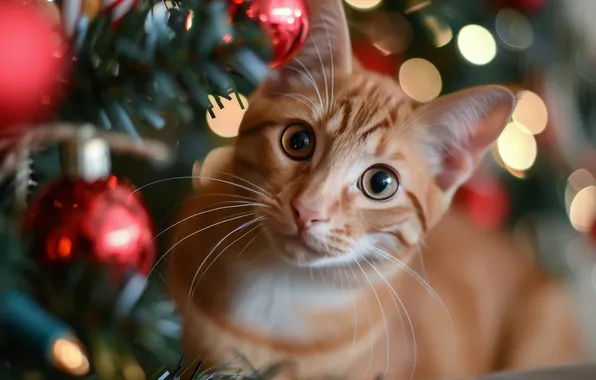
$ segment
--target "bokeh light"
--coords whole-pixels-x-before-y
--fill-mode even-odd
[[[419,102],[427,102],[433,99],[439,95],[442,89],[442,81],[441,76],[437,68],[430,62],[420,58],[413,58],[403,63],[399,71],[399,83],[406,94],[413,99]]]
[[[382,1],[383,0],[345,0],[346,3],[350,6],[356,9],[361,10],[368,10],[373,9],[380,5]]]
[[[497,47],[496,42],[492,34],[485,28],[479,25],[470,24],[464,27],[459,31],[457,38],[457,44],[460,54],[469,62],[475,65],[484,65],[489,63],[495,58],[497,51]]]
[[[453,37],[453,33],[451,28],[447,25],[442,23],[435,17],[431,15],[426,15],[423,19],[424,24],[432,31],[434,38],[434,45],[437,47],[441,47],[446,45],[451,41]]]
[[[587,187],[592,186],[596,186],[596,180],[588,170],[581,168],[572,173],[568,178],[567,183],[565,190],[565,205],[568,212],[571,204],[573,200],[576,196],[578,192]]]
[[[495,27],[496,33],[506,46],[512,50],[523,50],[529,48],[534,41],[534,33],[531,25],[528,19],[521,13],[512,9],[505,8],[498,12],[495,22]]]
[[[431,5],[431,0],[408,0],[404,14],[408,14],[418,12]]]
[[[509,168],[519,171],[525,171],[532,167],[537,157],[537,144],[533,135],[524,131],[516,126],[514,122],[510,122],[505,128],[497,140],[497,146],[499,154],[505,165]]]
[[[240,124],[243,117],[244,113],[248,107],[248,101],[244,95],[238,94],[244,106],[243,110],[235,96],[233,93],[230,100],[220,98],[221,103],[225,106],[222,110],[216,105],[215,98],[209,94],[209,99],[214,106],[212,110],[216,117],[212,118],[207,111],[206,117],[209,128],[216,134],[225,138],[231,138],[237,136]]]
[[[572,225],[575,229],[581,232],[588,231],[595,219],[596,213],[596,186],[588,186],[579,191],[573,199],[569,209],[569,218]]]
[[[54,342],[52,349],[52,357],[57,367],[70,374],[76,376],[81,376],[86,374],[89,372],[90,366],[87,356],[83,352],[79,344],[69,339],[61,338]]]
[[[548,113],[546,105],[542,99],[536,94],[530,91],[524,91],[521,97],[518,101],[512,116],[515,121],[523,126],[531,133],[536,135],[542,132],[546,128],[548,121]]]
[[[365,22],[359,23],[355,23],[355,27],[366,35],[375,47],[384,53],[385,55],[402,53],[410,47],[413,37],[413,33],[411,25],[405,17],[397,12],[387,12],[375,11],[367,14],[365,18]]]

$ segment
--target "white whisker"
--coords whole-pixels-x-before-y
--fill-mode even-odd
[[[220,244],[231,235],[236,232],[252,224],[256,223],[261,220],[266,218],[262,216],[247,222],[236,228],[227,234],[214,246],[201,263],[196,271],[191,283],[190,288],[188,300],[189,304],[190,303],[194,295],[196,285],[198,285],[197,278],[203,266]]]
[[[271,207],[271,206],[255,202],[247,202],[243,203],[229,206],[224,206],[213,209],[208,210],[199,212],[191,215],[178,221],[162,231],[153,238],[155,239],[162,235],[171,229],[180,224],[190,219],[206,214],[217,211],[228,209],[238,208],[245,207]],[[228,202],[246,202],[244,201],[225,201]]]
[[[353,351],[356,342],[358,322],[356,307],[356,299],[352,297],[353,320],[354,322],[353,337],[349,352],[348,363],[352,363]],[[340,280],[342,288],[342,291],[345,291],[344,284],[344,277],[340,271]],[[348,277],[347,270],[343,267],[343,271],[346,277],[346,281],[348,281]],[[346,367],[342,373],[343,375],[349,367]],[[371,327],[372,325],[372,316],[371,318]],[[360,289],[361,293],[362,291],[361,287]],[[368,310],[370,314],[370,309],[368,309]],[[361,285],[358,283],[359,287]],[[348,287],[349,290],[349,284]],[[362,297],[365,298],[367,297]]]
[[[311,41],[313,44],[315,48],[319,60],[324,81],[325,91],[325,105],[322,109],[327,112],[329,111],[329,92],[327,80],[327,76],[324,62],[323,61],[317,44],[314,38],[312,38]]]
[[[382,273],[367,259],[363,256],[360,257],[376,272],[379,277],[383,282],[392,295],[392,299],[400,304],[403,310],[410,327],[413,343],[413,366],[411,376],[411,380],[414,376],[417,360],[417,346],[414,328],[413,323],[406,308],[404,303]],[[387,366],[384,378],[386,378],[389,363],[387,361]],[[396,308],[399,310],[396,304]]]
[[[247,213],[243,214],[218,222],[214,223],[210,225],[193,232],[189,234],[174,244],[157,260],[153,267],[149,272],[145,281],[146,282],[148,281],[152,273],[159,265],[164,258],[177,246],[186,240],[199,233],[216,226],[225,223],[245,217],[252,215],[255,213]]]
[[[315,110],[317,107],[313,100],[304,95],[300,94],[293,94],[277,93],[273,93],[273,95],[276,95],[289,97],[301,102],[310,109],[310,110],[313,115],[317,113]],[[311,103],[309,105],[307,101]]]
[[[321,107],[323,108],[323,100],[315,80],[313,76],[303,63],[297,58],[292,59],[294,60],[299,64],[306,70],[306,74],[297,68],[288,65],[284,67],[286,68],[295,71],[306,77],[307,81],[311,83],[313,87],[313,88],[316,92],[320,102]]]
[[[367,281],[370,285],[371,289],[376,297],[381,313],[384,322],[386,337],[386,348],[387,364],[389,360],[389,342],[387,321],[385,315],[380,299],[371,281],[360,264],[356,261],[355,263],[361,271]],[[361,380],[364,379],[371,365],[374,347],[375,346],[371,345],[371,355],[367,369]],[[371,324],[371,335],[373,330],[372,323],[372,314],[370,314],[370,308],[369,312]],[[354,274],[355,278],[357,279],[356,275]]]
[[[224,172],[219,172],[217,173],[222,174],[230,176],[250,185],[254,187],[267,195],[271,197],[273,197],[273,195],[269,193],[269,192],[250,181],[241,177],[230,173]]]
[[[190,179],[203,179],[212,180],[218,182],[224,183],[244,189],[262,196],[268,198],[268,195],[260,192],[248,187],[241,185],[237,184],[233,182],[211,177],[205,176],[181,176],[177,177],[174,177],[158,180],[142,186],[132,191],[131,194],[133,194],[149,186],[156,184],[173,180]]]
[[[416,272],[412,269],[405,263],[403,261],[376,247],[371,245],[366,246],[371,249],[382,257],[398,265],[403,269],[418,282],[422,285],[425,290],[438,302],[447,314],[453,329],[455,326],[450,313],[446,305],[442,299],[439,295],[430,284],[426,281]]]
[[[221,250],[220,252],[215,258],[205,269],[203,273],[198,279],[197,282],[198,283],[200,282],[202,278],[207,272],[213,264],[224,252],[234,244],[252,232],[260,227],[259,224],[243,234],[238,238],[233,241]],[[250,222],[246,223],[237,230],[239,230],[252,224],[257,223],[259,222],[258,218]],[[261,220],[265,218],[261,216]],[[212,253],[216,247],[217,249],[217,246],[212,250]],[[236,230],[231,232],[233,233],[237,231]]]
[[[334,59],[332,45],[327,23],[325,19],[323,17],[323,23],[325,30],[327,38],[329,51],[330,60],[331,82],[331,104],[334,104],[334,71]]]

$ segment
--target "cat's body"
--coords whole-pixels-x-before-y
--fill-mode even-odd
[[[310,2],[315,21],[310,45],[303,49],[294,68],[280,71],[252,95],[235,146],[214,150],[201,174],[201,191],[184,206],[172,251],[167,282],[184,320],[185,354],[219,365],[240,353],[256,368],[289,360],[283,378],[368,380],[385,375],[390,380],[475,376],[503,368],[516,368],[581,360],[581,351],[570,301],[562,287],[535,268],[532,259],[515,248],[503,234],[481,230],[455,211],[447,211],[454,192],[469,176],[508,120],[516,99],[508,89],[494,86],[473,89],[440,98],[428,106],[412,103],[392,80],[352,67],[345,21],[339,0]]]
[[[449,312],[412,276],[406,273],[388,279],[403,303],[412,321],[416,340],[417,355],[414,379],[467,378],[499,370],[569,363],[581,359],[581,346],[570,300],[561,284],[543,275],[533,264],[532,258],[516,249],[505,234],[484,230],[456,211],[450,211],[429,236],[427,247],[421,249],[424,265],[418,257],[410,265],[439,295]],[[196,286],[195,303],[188,305],[184,301],[193,277],[204,256],[174,256],[175,277],[170,283],[185,317],[184,342],[189,358],[197,356],[215,365],[228,361],[235,351],[241,352],[257,366],[289,358],[296,360],[305,379],[321,379],[323,375],[337,374],[342,379],[372,379],[385,371],[385,330],[376,298],[365,279],[359,279],[367,294],[365,299],[359,289],[352,297],[342,294],[348,287],[348,279],[353,282],[353,271],[313,271],[314,281],[308,270],[302,274],[309,286],[301,285],[290,272],[269,277],[258,271],[253,273],[241,262],[231,263],[221,257],[235,258],[249,241],[223,254]],[[390,357],[388,380],[410,379],[413,362],[413,343],[410,328],[400,303],[401,320],[382,280],[377,287],[389,325]],[[200,240],[205,248],[211,247],[231,230],[222,227],[218,232],[212,231]],[[369,343],[371,312],[376,346]],[[369,366],[371,347],[374,360]],[[239,268],[226,268],[228,264]]]

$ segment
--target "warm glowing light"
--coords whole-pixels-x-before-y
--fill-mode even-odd
[[[497,145],[499,154],[505,165],[513,170],[522,171],[528,170],[535,162],[537,155],[537,144],[533,135],[525,132],[519,128],[512,122],[507,125],[497,140]]]
[[[481,26],[472,24],[464,27],[459,31],[457,38],[457,43],[458,49],[463,57],[472,64],[479,65],[484,65],[489,63],[495,58],[497,51],[497,47],[496,42],[492,34],[485,28]]]
[[[506,46],[513,50],[523,50],[529,48],[532,44],[534,40],[534,33],[531,25],[528,19],[521,13],[512,9],[505,8],[498,12],[495,22],[495,27],[496,33]]]
[[[225,108],[219,109],[214,97],[210,95],[209,98],[211,102],[214,106],[212,110],[216,117],[212,118],[208,113],[206,114],[207,122],[211,130],[216,134],[222,137],[229,138],[237,136],[240,124],[244,114],[248,106],[248,100],[241,93],[239,96],[245,108],[246,109],[241,108],[239,103],[234,94],[233,93],[230,100],[223,98],[220,99]]]
[[[190,11],[188,15],[186,20],[186,24],[185,26],[186,30],[190,30],[192,26],[193,22],[194,15],[192,11]]]
[[[359,10],[369,10],[379,6],[382,1],[383,0],[345,0],[346,3],[352,7]]]
[[[417,12],[425,8],[430,5],[431,5],[431,0],[409,0],[408,2],[404,14],[409,14]]]
[[[525,91],[519,100],[513,113],[513,118],[516,122],[520,123],[530,132],[535,135],[541,133],[546,128],[548,120],[548,113],[546,105],[542,99],[536,94],[530,91]]]
[[[570,175],[567,181],[567,185],[565,189],[565,205],[568,212],[571,204],[578,192],[587,187],[592,186],[596,186],[596,180],[588,170],[584,169],[578,169]]]
[[[58,240],[57,247],[57,253],[60,258],[65,259],[69,259],[71,255],[72,251],[72,241],[67,237],[63,236]]]
[[[88,359],[79,345],[73,341],[68,339],[60,338],[53,344],[52,351],[52,359],[56,366],[65,372],[77,376],[81,376],[87,374],[90,368]]]
[[[442,81],[441,76],[437,68],[430,62],[420,58],[413,58],[403,63],[399,71],[399,81],[401,86],[405,93],[413,99],[420,102],[427,102],[435,98],[440,94],[442,87]]]
[[[453,33],[451,28],[447,25],[441,24],[437,18],[431,15],[427,15],[423,19],[426,26],[433,32],[434,38],[434,43],[436,47],[441,47],[447,45],[451,41],[453,37]]]
[[[575,229],[581,232],[589,230],[595,219],[596,215],[596,186],[588,186],[577,193],[572,202],[569,211],[570,222]]]
[[[134,244],[140,236],[140,231],[137,225],[132,225],[127,227],[110,231],[105,236],[107,246],[118,250],[127,248]]]
[[[136,365],[126,365],[123,369],[124,378],[128,380],[145,380],[146,378],[145,372],[142,370],[140,366]]]

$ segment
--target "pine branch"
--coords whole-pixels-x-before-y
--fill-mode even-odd
[[[69,91],[58,116],[65,121],[93,123],[107,129],[118,129],[138,140],[147,127],[162,128],[171,116],[185,123],[195,123],[204,117],[205,112],[213,107],[208,98],[209,93],[231,100],[230,91],[236,91],[231,74],[239,74],[255,86],[268,74],[267,62],[270,52],[266,37],[254,22],[245,17],[239,17],[231,26],[227,10],[228,2],[223,0],[184,0],[176,2],[181,7],[170,10],[169,21],[151,11],[156,2],[150,1],[143,9],[131,9],[115,27],[110,14],[102,14],[89,23],[86,18],[80,19],[76,28],[72,54],[75,58],[72,74],[68,81]]]

